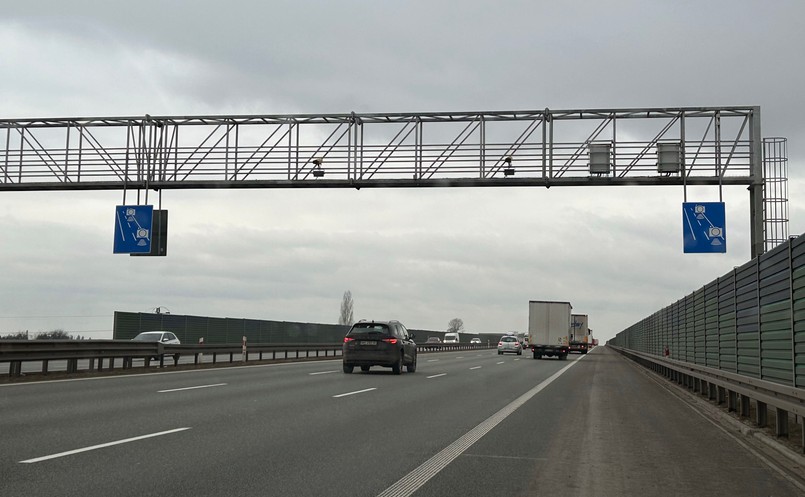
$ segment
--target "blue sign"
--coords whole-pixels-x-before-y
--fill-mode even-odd
[[[683,207],[683,229],[684,253],[726,253],[725,216],[725,204],[721,202],[684,202]]]
[[[113,253],[149,253],[151,249],[153,205],[130,205],[128,206],[116,206],[115,224],[114,233],[114,246]]]

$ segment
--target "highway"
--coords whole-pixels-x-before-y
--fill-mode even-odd
[[[567,361],[498,354],[493,350],[422,354],[416,372],[394,376],[388,369],[374,368],[368,373],[343,374],[340,360],[235,367],[0,385],[0,495],[71,496],[222,496],[398,496],[553,495],[558,496],[685,495],[748,495],[801,496],[803,491],[668,392],[617,353],[600,346],[585,356],[572,355]]]

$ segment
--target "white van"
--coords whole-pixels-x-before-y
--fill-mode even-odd
[[[451,333],[447,332],[449,333],[445,333],[443,343],[446,344],[458,344],[459,342],[459,333]]]

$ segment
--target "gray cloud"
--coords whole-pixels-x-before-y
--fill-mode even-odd
[[[372,112],[676,106],[761,105],[764,134],[789,137],[791,233],[805,232],[803,160],[795,153],[805,140],[800,94],[805,73],[798,61],[805,40],[798,22],[805,12],[802,2],[652,2],[562,3],[412,2],[141,2],[129,5],[78,1],[22,3],[6,6],[0,26],[0,96],[3,117],[117,115]],[[0,289],[0,333],[39,327],[110,331],[112,310],[145,311],[161,305],[176,313],[335,322],[343,290],[354,292],[357,318],[397,317],[413,328],[443,329],[450,318],[461,317],[472,332],[525,329],[528,299],[570,300],[576,311],[590,314],[590,326],[604,339],[749,259],[748,196],[743,188],[727,189],[729,252],[725,255],[685,256],[681,249],[681,190],[656,188],[503,190],[164,192],[162,200],[171,213],[168,258],[133,258],[111,254],[112,208],[122,200],[120,192],[0,194],[0,254],[7,263]],[[714,188],[689,191],[692,198],[717,199]]]

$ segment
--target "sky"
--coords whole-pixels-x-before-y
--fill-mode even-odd
[[[0,118],[97,116],[370,113],[760,105],[763,136],[788,138],[790,235],[805,233],[805,99],[804,32],[805,3],[798,1],[454,1],[163,1],[115,2],[34,0],[3,5],[0,28]],[[595,337],[604,340],[750,260],[748,193],[745,187],[725,187],[727,254],[682,254],[681,187],[628,187],[239,190],[162,191],[162,205],[169,213],[168,257],[131,257],[112,253],[114,207],[122,202],[122,192],[0,192],[0,334],[60,330],[94,338],[111,338],[113,311],[150,312],[157,308],[176,314],[327,323],[337,323],[343,292],[352,291],[355,319],[397,319],[413,329],[445,330],[451,318],[462,318],[467,331],[486,334],[527,329],[528,300],[570,301],[574,313],[587,314]],[[716,187],[689,188],[688,200],[718,201]]]

